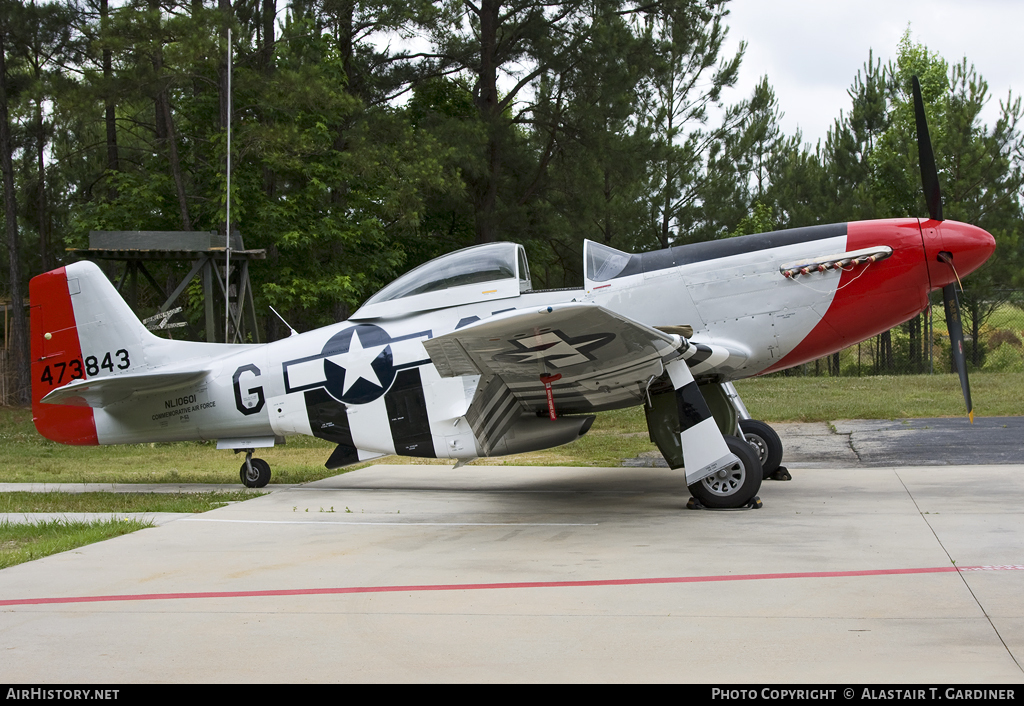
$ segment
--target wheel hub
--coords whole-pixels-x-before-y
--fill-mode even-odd
[[[701,481],[710,492],[720,496],[727,496],[732,494],[739,490],[742,486],[745,478],[745,470],[742,463],[738,463],[728,468],[722,469],[712,474]]]
[[[750,446],[755,450],[762,464],[766,463],[769,451],[766,443],[760,436],[752,434],[746,434],[745,439]]]

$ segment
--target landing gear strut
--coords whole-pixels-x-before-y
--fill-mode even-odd
[[[252,450],[246,451],[246,461],[241,465],[240,472],[240,480],[246,487],[255,488],[260,488],[265,486],[269,483],[271,475],[270,465],[262,459],[252,457]]]
[[[733,383],[727,382],[720,385],[721,389],[735,413],[738,423],[737,436],[741,436],[754,450],[760,460],[764,479],[785,480],[792,479],[786,468],[780,466],[783,456],[783,448],[781,440],[775,430],[765,422],[752,419]]]

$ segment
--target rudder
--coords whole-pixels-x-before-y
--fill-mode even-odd
[[[30,284],[30,323],[32,399],[33,421],[39,433],[52,441],[75,445],[98,445],[93,409],[85,407],[41,403],[42,397],[71,380],[85,376],[85,367],[66,275],[66,267],[31,278]]]
[[[33,420],[37,429],[46,438],[66,444],[81,445],[98,445],[94,413],[90,407],[40,402],[46,394],[76,379],[106,377],[146,369],[146,346],[160,340],[148,331],[124,301],[99,267],[92,262],[82,261],[35,277],[30,281]]]

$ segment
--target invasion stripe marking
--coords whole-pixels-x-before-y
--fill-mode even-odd
[[[709,408],[700,391],[696,382],[690,382],[675,392],[678,408],[678,415],[680,426],[680,431],[685,431],[689,429],[712,416]]]
[[[340,468],[358,461],[358,452],[353,441],[348,419],[346,405],[337,401],[321,387],[303,392],[310,428],[314,436],[339,445],[325,464],[328,469]]]
[[[485,453],[489,455],[494,447],[523,412],[521,405],[499,376],[491,376],[477,393],[465,416],[470,425],[475,437],[482,447]]]
[[[684,358],[690,367],[694,367],[710,358],[714,353],[713,349],[703,344],[694,344],[693,347],[696,351],[688,357],[684,355]]]
[[[435,458],[436,454],[430,430],[427,408],[419,368],[413,368],[399,371],[396,376],[394,382],[384,398],[391,432],[396,452],[405,456]]]

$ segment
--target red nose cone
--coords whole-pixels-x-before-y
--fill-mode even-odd
[[[953,254],[954,265],[961,276],[968,274],[982,265],[995,252],[996,244],[993,236],[984,230],[972,225],[951,221],[946,221],[940,227],[944,248]]]
[[[937,250],[951,254],[956,273],[961,279],[982,265],[995,252],[996,244],[993,236],[983,229],[972,225],[954,221],[922,222],[923,230],[929,226],[936,228],[940,237],[931,241],[930,247],[926,247],[933,288],[938,288],[956,281],[953,269],[939,259]]]

